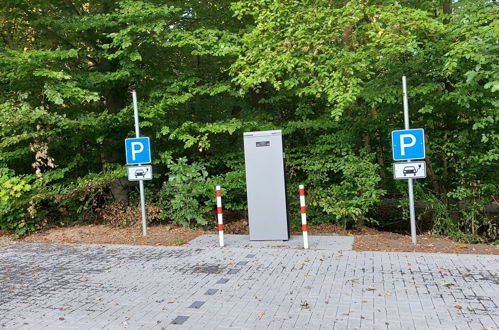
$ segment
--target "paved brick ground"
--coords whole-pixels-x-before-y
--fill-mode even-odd
[[[154,247],[40,244],[18,243],[7,247],[0,247],[0,328],[11,329],[214,329],[292,329],[471,329],[498,328],[499,324],[499,256],[307,250],[278,247],[200,247],[195,244],[181,247]]]

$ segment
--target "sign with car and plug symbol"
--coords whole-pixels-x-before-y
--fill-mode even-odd
[[[130,181],[151,180],[152,180],[152,166],[150,165],[145,165],[143,166],[132,166],[128,167],[128,180]]]
[[[426,178],[426,161],[418,161],[416,162],[412,162],[394,163],[393,165],[394,179],[413,179]]]

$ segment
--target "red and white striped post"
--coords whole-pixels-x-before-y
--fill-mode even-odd
[[[305,200],[304,185],[300,185],[299,187],[300,203],[301,218],[302,224],[302,228],[304,244],[304,249],[308,249],[308,237],[307,226],[306,211]]]
[[[223,220],[222,209],[221,190],[221,186],[216,186],[216,193],[217,211],[218,225],[220,246],[223,247],[224,245],[224,236],[223,238],[224,230]]]

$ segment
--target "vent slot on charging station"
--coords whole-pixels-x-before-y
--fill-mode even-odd
[[[259,141],[261,142],[256,142],[256,147],[265,147],[270,146],[270,141]]]

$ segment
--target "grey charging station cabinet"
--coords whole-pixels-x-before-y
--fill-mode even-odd
[[[250,240],[289,240],[289,221],[287,207],[286,184],[284,168],[284,157],[282,135],[282,130],[274,130],[272,131],[248,132],[244,133],[244,146],[247,192]]]

